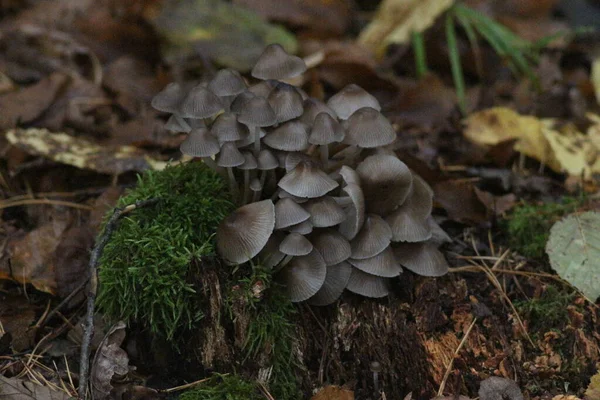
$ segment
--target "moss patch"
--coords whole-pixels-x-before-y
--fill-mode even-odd
[[[261,395],[256,382],[247,381],[236,375],[216,375],[207,382],[185,392],[178,398],[181,400],[262,400],[265,398]]]
[[[516,309],[529,321],[529,329],[533,335],[538,334],[542,335],[546,332],[554,329],[559,330],[563,328],[569,321],[569,315],[567,307],[572,304],[577,296],[575,292],[564,289],[561,290],[550,284],[539,298],[525,301],[518,301],[514,302]]]
[[[559,203],[546,203],[542,204],[530,203],[522,203],[515,208],[507,220],[504,225],[504,229],[507,234],[510,246],[524,256],[529,258],[541,260],[545,258],[545,246],[548,239],[550,230],[553,224],[564,216],[575,211],[582,203],[581,199],[566,197]]]
[[[108,317],[128,322],[135,321],[150,329],[155,333],[171,338],[180,328],[192,328],[203,316],[199,300],[188,278],[192,259],[197,259],[214,254],[214,233],[219,223],[234,207],[230,200],[226,185],[219,176],[201,163],[189,163],[184,165],[169,167],[162,171],[151,171],[141,175],[137,186],[119,201],[119,207],[141,200],[159,198],[160,202],[154,206],[137,210],[122,220],[105,248],[100,265],[100,290],[98,302],[100,310]]]

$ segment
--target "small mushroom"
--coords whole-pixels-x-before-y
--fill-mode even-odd
[[[360,186],[352,183],[347,185],[342,189],[342,193],[347,193],[347,198],[351,201],[351,205],[345,208],[346,217],[339,227],[339,231],[346,239],[351,240],[358,234],[363,225],[365,217],[365,201],[363,192]]]
[[[313,250],[313,246],[311,242],[302,235],[298,233],[289,233],[281,243],[280,242],[279,251],[286,255],[280,265],[282,267],[286,265],[293,257],[298,256],[304,256],[308,254]]]
[[[179,105],[185,96],[184,91],[178,83],[173,82],[168,84],[165,88],[154,97],[151,102],[151,106],[155,109],[159,111],[175,114],[179,113]]]
[[[372,212],[382,215],[386,215],[395,209],[405,201],[409,194],[412,183],[412,174],[407,166],[395,156],[383,155],[374,155],[366,158],[360,163],[356,169],[361,181],[361,186],[364,192],[367,212]]]
[[[346,262],[342,262],[338,264],[332,265],[326,267],[327,272],[325,280],[322,286],[317,293],[308,300],[308,304],[319,306],[325,306],[333,303],[338,299],[347,285],[350,275],[352,271],[352,267]]]
[[[291,233],[298,233],[302,235],[306,235],[312,232],[313,230],[313,226],[309,219],[298,224],[292,225],[284,229]]]
[[[397,243],[392,246],[396,258],[401,265],[413,272],[421,276],[436,277],[444,275],[448,272],[448,265],[444,256],[437,248],[436,243],[426,242],[419,243]]]
[[[312,199],[305,203],[303,207],[310,215],[310,220],[314,227],[331,227],[339,224],[347,217],[344,211],[331,196],[325,196],[316,199]]]
[[[244,180],[242,204],[247,204],[250,199],[250,170],[256,170],[258,166],[257,160],[251,153],[247,152],[243,152],[242,154],[244,158],[244,163],[238,166],[239,169],[243,170],[244,174]]]
[[[301,162],[304,161],[314,162],[311,156],[307,154],[302,152],[297,151],[295,152],[280,152],[276,155],[283,157],[283,164],[281,158],[279,158],[280,163],[280,167],[284,167],[287,173],[292,170]],[[315,163],[315,165],[319,165]]]
[[[285,233],[281,232],[274,231],[263,248],[258,255],[260,260],[260,264],[268,268],[272,268],[281,262],[286,255],[279,251],[279,246],[282,241],[285,237]]]
[[[180,150],[182,154],[194,157],[199,157],[210,167],[216,171],[217,167],[211,157],[219,153],[220,149],[218,140],[213,136],[210,133],[206,128],[196,128],[191,130],[187,137],[180,145]]]
[[[165,129],[171,132],[183,132],[187,133],[191,131],[191,126],[187,123],[185,119],[176,114],[172,114],[164,125]]]
[[[218,96],[221,97],[226,97],[235,96],[246,90],[246,84],[238,71],[226,68],[218,71],[208,85],[208,89]]]
[[[254,97],[243,103],[240,113],[238,117],[238,121],[248,126],[251,132],[253,131],[254,137],[254,154],[257,158],[260,151],[260,127],[272,126],[276,121],[276,116],[266,99],[259,97]]]
[[[368,107],[378,111],[382,109],[377,99],[359,86],[355,84],[349,84],[336,94],[330,98],[327,104],[337,115],[340,119],[345,120],[358,110],[362,108]]]
[[[366,273],[356,268],[352,268],[352,270],[346,289],[352,292],[366,297],[375,298],[379,298],[387,296],[389,293],[389,279],[376,276]]]
[[[312,144],[319,146],[321,155],[321,162],[326,168],[329,158],[329,144],[337,142],[342,142],[345,136],[344,130],[338,122],[328,114],[323,112],[316,116],[308,141]]]
[[[263,142],[273,149],[288,151],[300,151],[308,148],[308,136],[307,127],[302,123],[298,121],[289,121],[276,128],[263,139]]]
[[[233,167],[237,167],[241,165],[245,162],[245,158],[237,148],[234,142],[225,142],[216,160],[219,167],[225,167],[227,170],[231,194],[236,202],[239,198],[239,190],[233,171]]]
[[[352,266],[361,270],[362,271],[372,275],[391,278],[399,275],[403,271],[395,257],[391,247],[389,245],[385,250],[370,258],[364,259],[353,259],[351,258],[347,260]]]
[[[373,361],[370,366],[371,370],[373,374],[373,378],[374,388],[376,392],[379,392],[379,374],[382,370],[381,365],[378,361]]]
[[[350,145],[357,146],[361,148],[375,148],[388,145],[395,141],[397,136],[395,130],[387,119],[378,111],[372,108],[364,107],[354,112],[349,118],[346,123],[347,131],[344,139],[344,143]]]
[[[202,85],[198,85],[193,87],[181,103],[179,107],[179,113],[182,117],[186,118],[205,119],[213,116],[222,110],[223,110],[223,105],[218,97],[208,89]]]
[[[351,257],[355,259],[367,259],[375,256],[385,250],[391,242],[392,236],[392,231],[389,225],[379,215],[373,214],[368,214],[365,219],[363,226],[359,233],[350,241],[352,252]]]
[[[274,229],[275,221],[275,213],[273,203],[269,200],[264,200],[240,207],[222,221],[217,230],[216,236],[218,253],[228,262],[236,264],[243,263],[251,259],[259,253],[266,244]]]
[[[275,203],[275,212],[276,218],[275,229],[283,229],[306,221],[310,218],[310,214],[305,209],[290,198],[282,198]]]
[[[427,217],[427,221],[432,233],[432,237],[428,241],[439,246],[446,243],[451,243],[452,241],[451,237],[446,233],[434,219],[431,215]]]
[[[272,90],[268,96],[268,101],[275,113],[277,118],[277,123],[282,123],[291,120],[300,116],[303,114],[303,102],[302,97],[295,87],[282,82],[279,82]]]
[[[237,114],[241,112],[243,107],[246,102],[255,97],[256,97],[256,95],[248,90],[242,92],[235,97],[230,104],[230,112]]]
[[[220,143],[235,141],[243,141],[248,137],[249,133],[248,127],[237,121],[237,116],[234,114],[226,112],[219,115],[212,124],[210,130],[212,135],[218,138]]]
[[[310,200],[307,198],[303,198],[295,196],[282,189],[278,189],[276,198],[277,197],[282,198],[289,198],[291,199],[298,204],[302,204],[307,202]]]
[[[410,210],[397,209],[384,218],[392,230],[392,241],[397,242],[420,242],[430,239],[432,235],[432,229],[427,219],[420,218],[412,214]]]
[[[318,168],[311,161],[301,161],[293,170],[289,172],[278,182],[278,186],[282,189],[295,196],[306,198],[316,198],[324,195],[338,186],[338,183],[333,180],[324,172]]]
[[[304,112],[299,119],[304,123],[309,126],[313,125],[316,118],[320,113],[327,113],[331,117],[337,121],[337,116],[335,112],[324,103],[317,99],[313,98],[307,98],[303,104]]]
[[[251,71],[251,75],[256,78],[264,80],[271,79],[282,80],[291,78],[299,75],[306,71],[306,65],[302,59],[296,56],[291,55],[286,52],[280,44],[272,44],[267,46],[259,58]]]
[[[313,296],[322,286],[326,277],[326,266],[323,259],[317,250],[313,249],[308,255],[295,257],[279,272],[278,279],[283,285],[287,287],[288,293],[292,302],[298,302],[306,300]]]
[[[319,252],[322,256],[327,266],[341,263],[342,261],[346,261],[351,255],[350,243],[338,232],[332,229],[325,229],[323,230],[315,231],[310,237],[309,239],[313,245]]]

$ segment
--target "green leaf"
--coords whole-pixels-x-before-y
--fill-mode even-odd
[[[572,214],[558,222],[551,228],[550,236],[546,246],[546,251],[549,257],[552,268],[564,279],[581,291],[590,301],[595,301],[600,295],[600,212],[589,211],[582,214]]]

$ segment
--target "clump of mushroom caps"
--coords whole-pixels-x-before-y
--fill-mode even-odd
[[[267,46],[250,73],[258,82],[249,86],[236,70],[226,69],[218,71],[212,80],[185,90],[176,83],[171,83],[152,100],[153,108],[172,114],[166,125],[169,130],[189,133],[180,148],[183,154],[200,158],[228,179],[231,194],[240,207],[221,223],[216,236],[218,253],[229,264],[239,264],[251,261],[274,269],[278,280],[285,285],[292,301],[323,305],[333,303],[345,289],[363,296],[377,298],[388,295],[390,279],[401,275],[403,267],[419,275],[435,277],[447,273],[448,265],[438,246],[450,239],[431,217],[433,192],[424,180],[414,173],[388,148],[396,139],[396,133],[387,119],[381,114],[379,101],[357,85],[350,84],[325,102],[307,96],[304,91],[283,81],[301,75],[307,68],[302,58],[288,54],[280,45]]]

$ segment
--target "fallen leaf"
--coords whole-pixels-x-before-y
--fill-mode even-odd
[[[384,0],[380,5],[377,13],[375,17],[371,22],[361,33],[358,39],[359,43],[363,44],[373,50],[378,56],[382,56],[387,46],[392,43],[399,44],[407,43],[410,39],[413,32],[422,32],[432,25],[436,19],[454,3],[454,0]]]
[[[59,245],[62,236],[70,223],[70,219],[66,217],[57,217],[51,221],[29,232],[22,238],[9,242],[8,248],[10,256],[10,268],[0,270],[0,279],[11,279],[23,284],[31,284],[38,290],[55,295],[57,291],[57,283],[55,273],[56,265],[51,261]]]
[[[124,340],[126,335],[124,322],[119,321],[111,328],[104,338],[96,353],[92,364],[90,377],[93,394],[95,399],[101,400],[110,398],[113,389],[112,380],[123,378],[129,371],[129,359],[127,353],[120,347]]]
[[[435,201],[441,205],[446,210],[449,218],[455,221],[466,223],[473,223],[477,224],[487,222],[488,220],[486,208],[479,199],[476,194],[472,182],[458,181],[449,180],[447,181],[439,182],[433,185],[433,189],[435,194]]]
[[[343,388],[338,386],[331,385],[321,388],[310,400],[354,400],[354,392],[348,389]]]
[[[465,137],[475,143],[490,146],[509,140],[518,139],[515,145],[515,149],[547,165],[554,170],[560,171],[561,168],[544,136],[545,125],[542,121],[532,116],[523,116],[510,109],[503,107],[495,107],[471,114],[465,121],[466,126],[464,132]]]
[[[512,208],[513,208],[517,201],[517,197],[512,193],[507,194],[502,196],[496,196],[489,192],[483,191],[474,186],[474,191],[478,198],[484,205],[488,211],[489,214],[495,216],[501,216]]]
[[[576,176],[581,176],[585,179],[590,179],[594,173],[600,173],[600,149],[595,146],[589,137],[580,132],[572,125],[566,125],[559,131],[552,129],[549,123],[544,125],[543,134],[554,154],[554,157],[560,165],[559,171],[566,171],[569,175]]]
[[[288,24],[293,26],[308,29],[310,33],[322,36],[340,36],[344,34],[351,21],[351,10],[352,3],[347,0],[290,0],[286,1],[274,0],[235,0],[234,3],[238,4],[251,9],[263,17],[267,19]]]
[[[10,345],[13,351],[18,353],[26,350],[32,347],[35,342],[35,333],[30,328],[34,321],[36,316],[36,311],[33,305],[19,296],[12,296],[4,295],[0,304],[0,322],[4,331],[4,335],[10,335],[11,340]],[[4,336],[0,332],[0,337]]]
[[[600,373],[596,373],[595,375],[591,377],[590,383],[585,392],[584,399],[587,400],[600,400]]]
[[[42,114],[52,103],[55,99],[58,93],[68,80],[67,76],[61,73],[55,73],[33,85],[25,88],[19,91],[10,92],[0,96],[0,128],[2,130],[13,128],[18,124],[25,124],[31,122]]]
[[[289,53],[295,53],[297,46],[294,36],[283,28],[266,22],[252,11],[221,0],[182,0],[173,2],[164,2],[159,15],[149,21],[167,41],[164,50],[165,59],[175,62],[190,55],[200,54],[214,60],[219,64],[242,71],[247,71],[251,68],[266,46],[271,43],[280,43]]]
[[[549,257],[551,266],[560,276],[578,289],[593,302],[600,296],[600,213],[593,211],[589,211],[582,214],[571,214],[553,225],[550,232],[550,236],[546,245],[546,252]]]
[[[139,149],[131,146],[101,146],[84,139],[73,137],[64,133],[53,133],[45,129],[20,129],[7,131],[6,137],[9,142],[32,155],[45,157],[57,162],[81,168],[89,169],[106,174],[117,175],[129,171],[143,171],[147,169],[163,169],[168,163],[154,159]]]
[[[0,376],[0,398],[11,400],[30,400],[34,399],[39,400],[67,400],[72,397],[63,392],[54,391],[47,387],[31,382],[16,378],[7,378],[1,375]]]
[[[481,381],[479,392],[478,392],[480,400],[523,400],[523,394],[515,382],[509,379],[498,377],[491,377]]]

